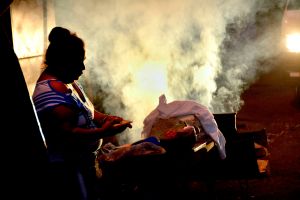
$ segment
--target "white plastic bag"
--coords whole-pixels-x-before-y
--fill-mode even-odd
[[[215,143],[218,149],[221,160],[226,158],[225,145],[226,141],[224,136],[221,131],[220,131],[212,113],[208,109],[207,107],[196,102],[191,100],[179,101],[179,100],[168,103],[164,94],[159,97],[159,105],[143,120],[144,126],[142,132],[142,137],[146,138],[149,137],[150,132],[152,127],[156,120],[160,118],[165,119],[172,117],[187,115],[191,115],[192,114],[196,116],[205,131],[205,133],[209,135]]]

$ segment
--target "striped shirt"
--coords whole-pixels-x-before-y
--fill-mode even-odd
[[[82,89],[82,88],[77,82],[75,83],[78,88],[84,96],[85,102],[80,98],[78,93],[72,84],[68,84],[67,87],[73,92],[69,93],[62,93],[54,89],[50,84],[51,81],[59,81],[57,80],[44,80],[37,83],[36,87],[33,94],[33,101],[38,115],[43,112],[53,108],[59,105],[66,105],[70,106],[79,111],[78,114],[78,126],[88,128],[94,128],[96,127],[93,121],[94,107]]]
[[[72,108],[76,111],[77,115],[77,126],[84,128],[97,128],[93,121],[94,115],[94,106],[83,91],[81,86],[76,82],[65,85],[69,88],[70,92],[66,93],[63,93],[56,90],[50,85],[51,81],[59,81],[52,78],[52,80],[44,80],[37,83],[32,97],[37,113],[39,117],[49,112],[57,106],[62,105],[66,105]],[[70,144],[67,140],[64,140],[62,135],[58,135],[57,132],[60,130],[53,132],[49,132],[49,130],[43,130],[43,132],[46,132],[45,137],[48,148],[49,156],[50,161],[63,161],[66,152],[72,152],[73,155],[80,154],[81,150],[88,151],[93,150],[89,153],[91,153],[99,148],[102,142],[102,139],[95,141],[77,141],[77,147],[73,146],[78,150],[72,149],[68,149]],[[49,128],[41,126],[47,129]]]

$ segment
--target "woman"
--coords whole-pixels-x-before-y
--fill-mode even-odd
[[[50,174],[49,197],[53,199],[96,199],[94,184],[96,179],[94,165],[95,153],[100,147],[102,142],[102,138],[120,133],[128,127],[131,128],[131,123],[121,123],[123,119],[117,116],[110,116],[95,110],[93,105],[86,95],[77,81],[85,68],[84,62],[85,58],[85,50],[83,40],[67,29],[60,27],[56,27],[51,30],[48,38],[50,43],[46,51],[44,63],[45,67],[38,80],[33,95],[33,100],[46,141],[49,158]]]

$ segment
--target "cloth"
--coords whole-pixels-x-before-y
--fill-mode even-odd
[[[150,132],[153,125],[158,118],[166,119],[172,117],[182,116],[191,114],[195,115],[203,127],[205,133],[209,135],[215,143],[218,149],[221,160],[226,158],[226,153],[225,148],[226,140],[224,136],[221,131],[220,131],[212,113],[208,109],[207,107],[196,102],[191,100],[179,101],[179,100],[168,103],[164,94],[159,97],[159,105],[145,118],[143,122],[144,126],[141,134],[143,138],[149,137]]]

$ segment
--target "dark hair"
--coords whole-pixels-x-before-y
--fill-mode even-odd
[[[81,38],[79,38],[76,34],[71,32],[67,29],[62,27],[54,27],[51,31],[48,37],[48,39],[50,43],[46,51],[45,55],[44,64],[48,71],[57,72],[61,66],[66,64],[72,60],[84,60],[85,55],[84,42]]]

